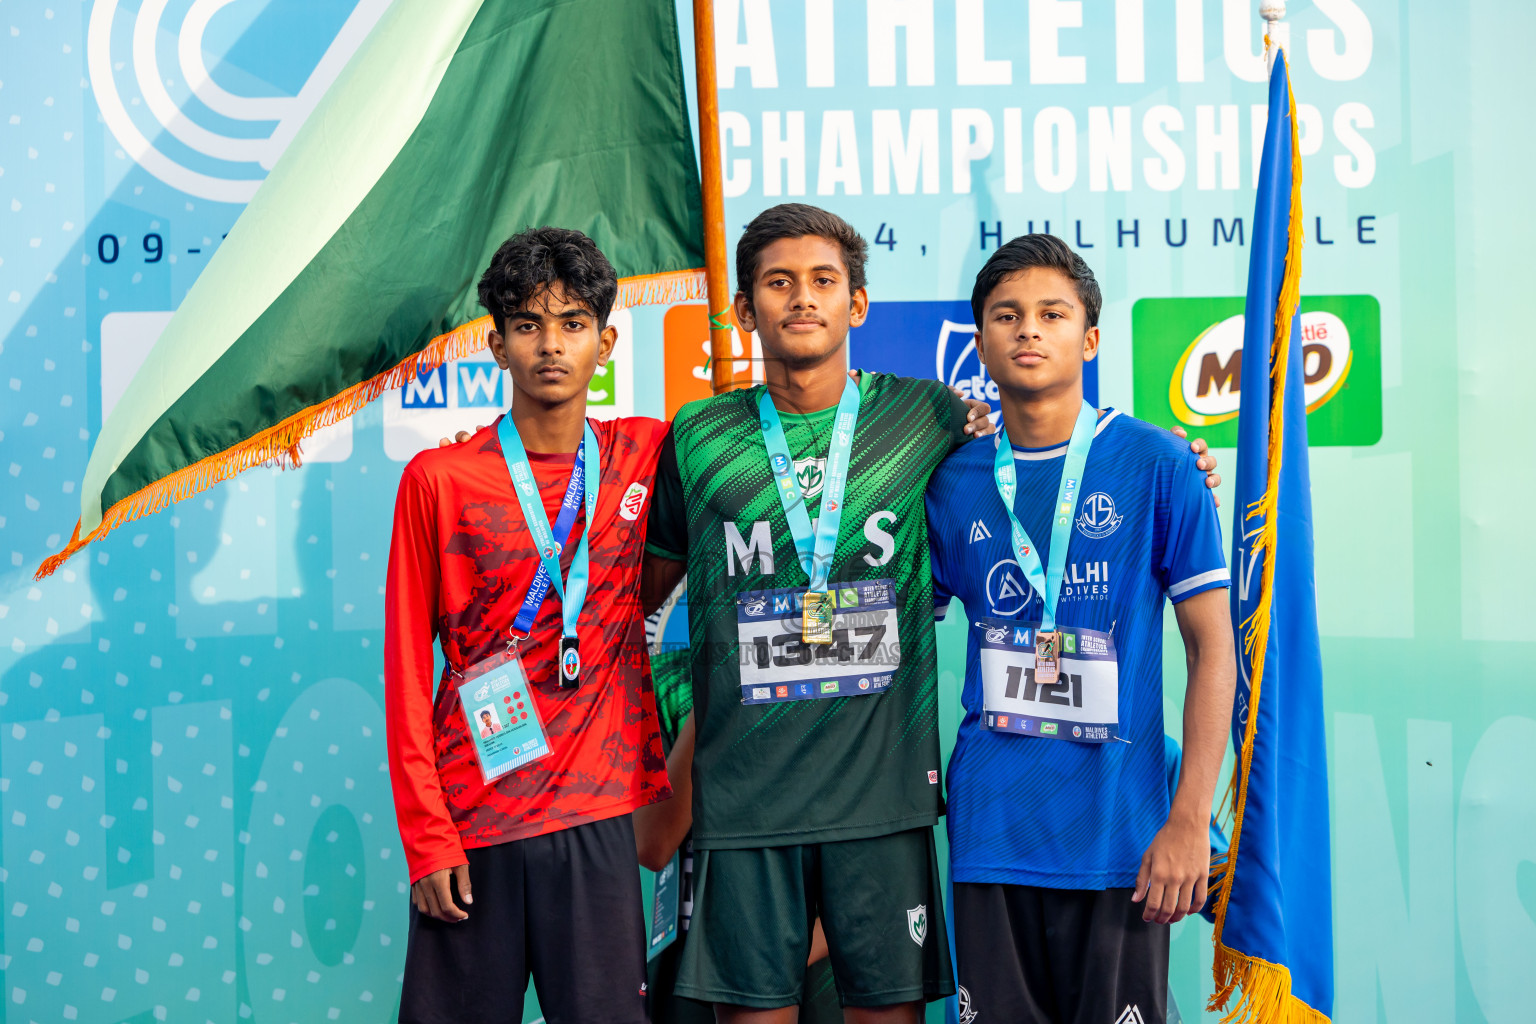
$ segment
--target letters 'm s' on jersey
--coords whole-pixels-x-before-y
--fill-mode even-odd
[[[696,720],[694,836],[698,848],[739,848],[868,838],[934,823],[940,810],[939,787],[928,780],[939,759],[935,649],[923,490],[937,464],[964,439],[967,408],[938,382],[862,373],[861,399],[830,582],[893,581],[901,662],[888,686],[868,695],[818,698],[825,680],[784,682],[812,698],[743,705],[741,658],[755,655],[738,645],[738,594],[807,586],[776,487],[759,418],[757,387],[690,404],[679,411],[657,472],[647,544],[655,554],[687,560],[692,671]],[[800,416],[780,410],[787,442],[796,460],[826,455],[835,409]],[[871,671],[891,673],[892,650],[875,651]],[[779,687],[764,681],[764,699],[776,699]],[[865,654],[863,645],[853,644],[853,659]],[[815,518],[823,495],[807,511]]]
[[[970,623],[963,717],[949,768],[949,826],[954,881],[1088,889],[1133,886],[1142,854],[1169,813],[1169,791],[1164,769],[1162,647],[1164,597],[1176,602],[1229,583],[1216,507],[1192,453],[1171,433],[1110,410],[1101,415],[1079,493],[1057,613],[1058,626],[1110,633],[1119,656],[1119,734],[1126,742],[1088,744],[993,732],[983,728],[976,618],[984,617],[1039,622],[1041,603],[1014,559],[1010,526],[993,478],[994,445],[989,441],[967,446],[945,461],[929,483],[927,506],[932,541],[936,604],[944,609],[951,595],[962,600]],[[1066,449],[1066,444],[1043,450],[1014,449],[1018,484],[1016,513],[1045,562],[1049,556],[1052,515]]]

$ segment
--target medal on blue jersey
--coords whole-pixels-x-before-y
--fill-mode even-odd
[[[1054,685],[1059,671],[1060,635],[1056,628],[1055,614],[1064,574],[1072,525],[1084,470],[1097,425],[1097,410],[1085,400],[1077,417],[1068,446],[1052,520],[1049,565],[1044,568],[1034,544],[1017,517],[1014,507],[1017,483],[1013,452],[1004,430],[1000,432],[994,464],[995,483],[1010,521],[1012,546],[1020,567],[1030,584],[1042,599],[1041,623],[1036,636],[1036,678],[1041,685]]]
[[[860,404],[859,387],[848,377],[837,407],[826,465],[823,503],[814,534],[776,407],[766,387],[758,400],[762,429],[779,495],[800,561],[811,583],[802,600],[802,641],[808,644],[831,644],[833,640],[833,604],[827,586],[839,528],[853,436]]]
[[[562,598],[563,631],[559,651],[559,672],[562,689],[579,687],[581,663],[576,626],[587,593],[589,566],[589,542],[598,494],[600,467],[598,443],[590,423],[585,424],[583,443],[576,453],[574,467],[553,531],[523,445],[509,413],[500,422],[497,433],[520,506],[541,562],[513,625],[514,642],[526,637],[551,585]],[[579,542],[566,582],[561,580],[559,559],[564,543],[555,539],[556,531],[568,540],[579,508],[585,505],[587,526]]]

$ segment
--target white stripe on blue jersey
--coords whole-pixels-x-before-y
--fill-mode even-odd
[[[967,444],[950,456],[931,477],[926,497],[937,609],[958,597],[970,621],[963,718],[947,775],[948,820],[954,881],[1090,889],[1133,886],[1143,852],[1168,816],[1169,794],[1164,768],[1162,666],[1164,598],[1180,602],[1229,580],[1215,504],[1185,443],[1166,431],[1110,410],[1101,416],[1081,486],[1057,617],[1062,626],[1112,632],[1119,659],[1120,741],[1098,745],[987,731],[980,724],[982,703],[975,619],[985,617],[1039,621],[1040,603],[1013,558],[1008,520],[992,478],[995,444]],[[1015,449],[1018,484],[1016,511],[1044,561],[1049,558],[1050,522],[1066,445],[1037,450]]]

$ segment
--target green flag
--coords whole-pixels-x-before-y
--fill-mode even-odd
[[[490,320],[478,306],[475,283],[501,241],[524,228],[546,224],[582,230],[597,242],[621,276],[618,307],[704,296],[701,202],[673,0],[401,0],[392,6],[300,131],[183,302],[101,430],[86,468],[80,521],[68,546],[41,565],[39,578],[112,529],[264,462],[298,455],[298,442],[425,370],[483,348]]]

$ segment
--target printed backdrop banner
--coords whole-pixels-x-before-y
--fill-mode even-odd
[[[254,470],[116,532],[39,584],[31,572],[69,537],[87,454],[135,370],[282,151],[386,9],[389,0],[96,0],[0,5],[0,710],[0,1021],[393,1020],[406,935],[406,878],[383,768],[382,607],[390,507],[403,462],[446,432],[484,422],[506,399],[505,381],[473,354],[409,382],[312,440],[300,470]],[[1517,333],[1536,318],[1528,252],[1536,211],[1527,180],[1536,152],[1523,101],[1536,8],[1512,1],[1294,0],[1286,27],[1304,162],[1303,391],[1308,414],[1333,848],[1335,1021],[1511,1022],[1530,1018],[1527,973],[1536,956],[1536,645],[1531,605],[1535,351]],[[990,382],[967,350],[970,282],[990,252],[1015,233],[1049,229],[1082,251],[1105,291],[1097,402],[1212,440],[1231,479],[1254,189],[1266,104],[1260,23],[1251,0],[922,0],[820,3],[716,0],[728,240],[765,206],[793,198],[839,211],[869,238],[872,318],[852,339],[857,365],[935,375],[987,396]],[[598,415],[663,414],[707,388],[702,304],[626,310],[615,360],[591,394]],[[1188,920],[1172,930],[1171,991],[1189,1021],[1212,991],[1210,927]],[[965,638],[957,620],[940,627],[944,729],[953,735]],[[1164,709],[1175,736],[1185,671],[1170,618]],[[733,375],[755,374],[755,340],[736,336]],[[680,0],[681,53],[692,53],[690,2]],[[583,87],[580,42],[558,72]]]

